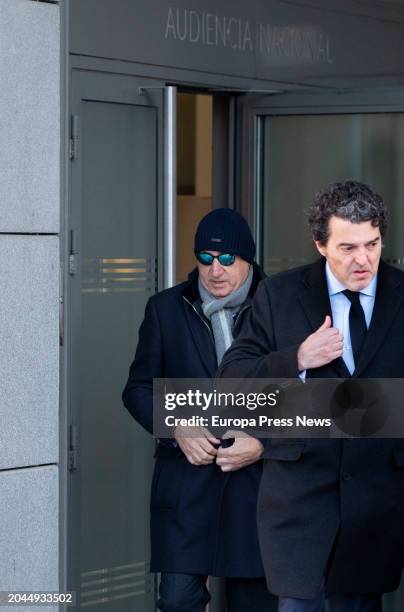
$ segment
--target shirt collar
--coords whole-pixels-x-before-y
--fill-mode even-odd
[[[325,267],[326,275],[328,290],[330,296],[340,293],[346,289],[346,288],[335,276],[332,272],[327,261]],[[376,293],[377,279],[377,273],[372,279],[368,286],[362,289],[361,289],[360,293],[368,296],[375,297]]]

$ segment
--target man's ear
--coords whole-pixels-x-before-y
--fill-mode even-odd
[[[314,240],[315,245],[317,249],[322,256],[325,256],[326,252],[326,246],[321,244],[320,241],[316,240]]]

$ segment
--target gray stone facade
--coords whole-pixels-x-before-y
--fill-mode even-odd
[[[60,5],[26,0],[0,0],[0,274],[0,395],[1,413],[0,448],[0,590],[59,590],[59,279],[60,155]],[[38,608],[23,606],[25,610]]]

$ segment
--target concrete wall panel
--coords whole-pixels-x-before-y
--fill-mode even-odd
[[[60,118],[60,30],[58,5],[24,0],[0,0],[0,205],[0,232],[36,232],[57,233],[59,226]]]
[[[55,465],[35,468],[6,471],[0,473],[0,587],[0,591],[23,590],[21,591],[38,590],[58,591],[59,542],[58,527],[58,469]],[[37,606],[23,606],[24,610],[38,610]],[[3,609],[17,610],[21,607],[7,607]],[[55,607],[47,606],[38,609],[56,609]]]
[[[0,235],[0,348],[0,403],[1,417],[0,440],[0,469],[58,462],[59,349],[59,259],[58,238],[53,236],[12,236]]]

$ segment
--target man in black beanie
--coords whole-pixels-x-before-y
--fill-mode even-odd
[[[253,437],[237,437],[231,447],[225,448],[208,430],[201,428],[199,437],[191,436],[179,426],[174,431],[175,440],[158,440],[151,496],[151,571],[161,573],[159,609],[165,612],[203,612],[210,598],[206,585],[207,576],[225,577],[228,612],[269,612],[276,609],[276,599],[266,590],[256,531],[256,501],[262,467],[260,459],[263,449],[261,442]],[[248,224],[242,216],[230,209],[214,209],[200,221],[195,237],[195,252],[197,267],[190,273],[188,281],[154,295],[147,303],[145,317],[139,332],[139,341],[123,396],[124,404],[135,419],[152,434],[153,412],[152,394],[153,378],[212,378],[225,352],[232,343],[234,331],[241,326],[252,297],[263,274],[254,262],[255,246]]]

